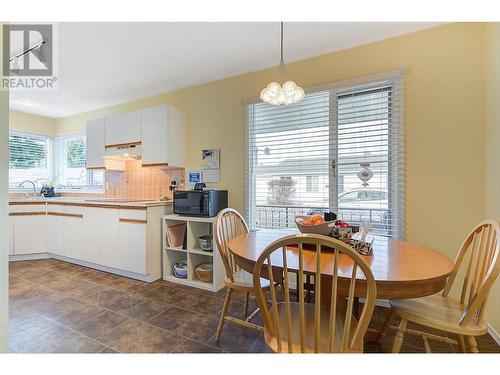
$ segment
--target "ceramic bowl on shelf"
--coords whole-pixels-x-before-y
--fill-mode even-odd
[[[198,279],[204,282],[211,282],[213,279],[213,264],[211,263],[202,263],[204,264],[199,264],[195,269],[196,277],[197,275]]]
[[[324,221],[324,219],[318,220],[322,215],[308,215],[304,216],[295,216],[295,222],[297,227],[301,233],[308,233],[324,235],[328,236],[332,232],[335,221]]]
[[[213,251],[213,240],[211,235],[203,235],[198,238],[199,242],[200,248],[205,251]]]
[[[181,261],[175,263],[172,270],[175,277],[182,278],[187,278],[187,273],[188,269],[187,262],[185,261]]]

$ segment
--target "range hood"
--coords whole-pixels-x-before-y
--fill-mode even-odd
[[[115,145],[110,145],[105,147],[105,152],[102,159],[108,160],[125,161],[134,160],[138,160],[142,158],[142,153],[141,142],[135,143]]]

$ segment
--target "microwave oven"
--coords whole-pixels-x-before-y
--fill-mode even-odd
[[[202,190],[182,190],[174,191],[173,198],[173,213],[183,216],[215,217],[223,209],[228,207],[228,190],[208,189]]]

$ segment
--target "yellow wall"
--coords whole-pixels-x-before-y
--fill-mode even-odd
[[[487,25],[485,29],[485,50],[486,54],[485,83],[486,94],[485,107],[485,180],[485,216],[500,221],[500,23],[493,23]],[[490,322],[498,334],[500,334],[500,283],[498,280],[492,290],[487,312]]]
[[[304,87],[357,77],[398,68],[406,68],[405,92],[406,183],[405,190],[406,218],[406,236],[408,240],[433,247],[453,258],[465,234],[485,216],[485,151],[484,101],[485,97],[484,72],[485,24],[462,23],[446,25],[290,64],[287,68],[292,78]],[[221,182],[218,186],[229,190],[230,205],[240,210],[244,210],[244,164],[245,136],[243,99],[256,96],[269,81],[278,78],[277,69],[269,69],[197,86],[95,111],[57,120],[57,132],[81,131],[88,119],[165,103],[175,105],[187,112],[187,169],[199,169],[201,149],[206,148],[221,148]],[[491,304],[499,304],[500,299],[496,298]],[[497,320],[495,329],[500,330]]]
[[[9,113],[9,127],[11,130],[15,130],[23,132],[41,135],[47,135],[52,136],[56,134],[56,124],[54,119],[22,112],[14,111],[10,110]]]

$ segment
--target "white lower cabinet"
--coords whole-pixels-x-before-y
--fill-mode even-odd
[[[101,235],[100,248],[100,264],[108,267],[119,268],[121,261],[121,252],[119,246],[119,209],[100,209],[101,220],[100,221],[100,231]]]
[[[64,223],[64,256],[80,260],[84,260],[83,253],[83,229],[84,209],[81,207],[76,207],[70,206],[65,208]]]
[[[119,228],[119,246],[121,255],[120,260],[120,268],[132,272],[143,274],[145,274],[147,270],[147,254],[146,250],[147,240],[147,224],[139,220],[135,221],[124,219],[120,219]]]
[[[15,255],[42,253],[46,251],[46,216],[39,213],[29,213],[27,212],[18,216],[13,216],[14,250]]]
[[[9,255],[24,255],[46,253],[63,256],[69,261],[74,260],[88,262],[89,267],[93,265],[109,268],[109,271],[146,281],[153,281],[161,278],[161,217],[166,213],[171,212],[171,208],[160,206],[146,208],[98,207],[82,204],[68,203],[64,204],[51,203],[34,207],[20,204],[12,206],[9,218]]]
[[[54,205],[47,206],[46,227],[46,251],[54,254],[64,256],[64,206]]]
[[[83,260],[89,262],[99,264],[101,261],[101,237],[102,215],[102,209],[98,208],[87,207],[84,209],[83,230]]]

